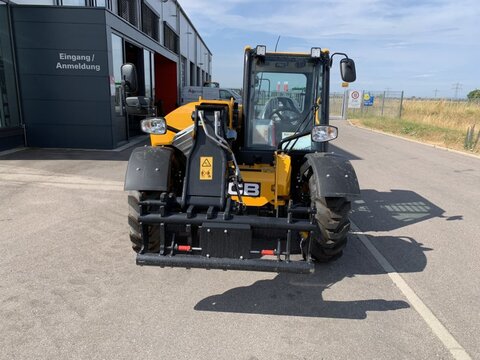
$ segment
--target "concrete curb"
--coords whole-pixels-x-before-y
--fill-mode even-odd
[[[91,149],[69,148],[36,148],[24,147],[11,149],[0,152],[0,157],[28,149],[37,149],[52,150],[75,151],[80,151],[103,152],[119,152],[123,151],[140,143],[147,140],[149,136],[147,135],[142,135],[129,142],[125,144],[120,147],[113,149]]]
[[[25,150],[28,148],[26,147],[19,147],[21,148],[16,148],[7,150],[0,152],[0,156],[4,156],[7,155],[21,151]]]
[[[427,143],[401,136],[389,133],[384,132],[377,130],[354,124],[349,120],[347,119],[348,124],[354,127],[381,134],[404,140],[415,143],[423,145],[442,150],[455,153],[458,154],[467,156],[478,159],[480,160],[480,155],[477,155],[445,147],[437,145]]]

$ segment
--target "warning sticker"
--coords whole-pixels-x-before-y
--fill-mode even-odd
[[[200,157],[200,180],[212,180],[213,176],[213,157]]]

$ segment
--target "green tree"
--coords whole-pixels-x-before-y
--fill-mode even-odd
[[[467,98],[470,100],[476,99],[480,99],[480,89],[476,89],[476,90],[471,91],[467,94]]]

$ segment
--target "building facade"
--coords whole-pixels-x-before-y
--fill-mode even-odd
[[[8,2],[0,0],[0,151],[17,146],[104,149],[112,149],[124,144],[139,133],[139,123],[142,118],[127,117],[122,105],[122,93],[120,69],[122,64],[128,62],[136,64],[139,86],[138,94],[152,98],[160,112],[168,113],[178,105],[181,87],[188,85],[199,85],[211,79],[211,66],[212,54],[176,0],[18,0]]]

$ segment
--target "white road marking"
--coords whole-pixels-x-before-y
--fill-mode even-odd
[[[428,307],[398,273],[388,261],[376,248],[366,236],[361,231],[358,226],[351,222],[351,228],[355,232],[351,233],[358,237],[363,244],[387,273],[393,282],[404,295],[413,307],[432,330],[433,332],[450,352],[455,359],[460,360],[471,360],[471,358],[464,348],[459,344],[453,336],[447,329],[438,319]]]

